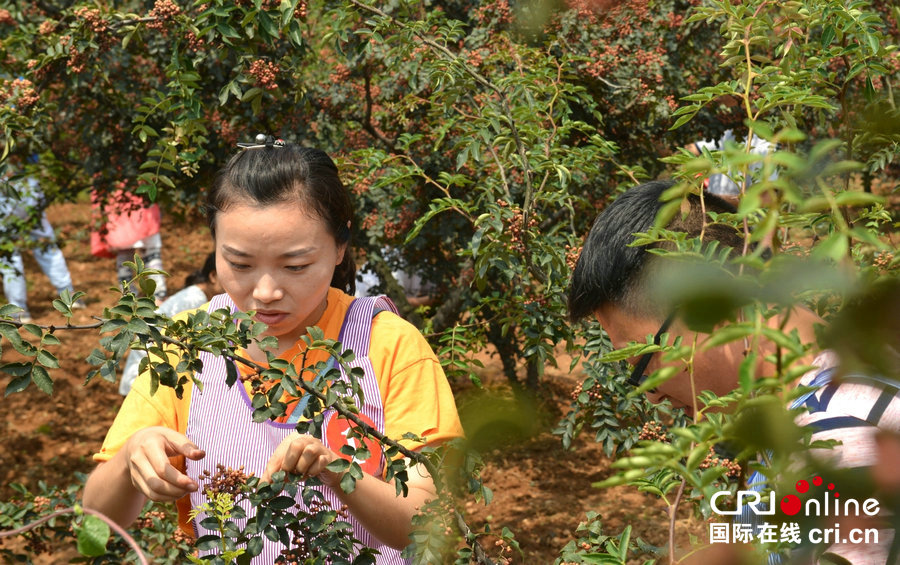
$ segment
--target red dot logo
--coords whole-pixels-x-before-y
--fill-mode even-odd
[[[813,483],[815,486],[819,486],[822,485],[823,481],[821,477],[817,476],[813,479]]]
[[[799,480],[796,484],[796,491],[799,493],[806,493],[809,489],[809,483],[805,480]]]
[[[780,502],[780,509],[787,515],[792,516],[797,514],[801,508],[801,500],[795,495],[785,495]]]

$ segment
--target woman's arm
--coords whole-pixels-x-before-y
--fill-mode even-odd
[[[408,492],[406,497],[396,495],[395,479],[388,483],[364,472],[362,479],[356,482],[356,487],[352,493],[345,493],[339,485],[340,476],[336,476],[334,485],[330,485],[339,498],[348,508],[365,528],[379,540],[397,550],[401,550],[411,543],[412,520],[425,503],[437,496],[436,488],[431,477],[422,465],[415,465],[409,468]]]

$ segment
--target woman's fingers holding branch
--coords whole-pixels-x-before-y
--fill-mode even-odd
[[[320,440],[308,435],[294,433],[282,441],[269,460],[262,481],[271,482],[272,475],[280,470],[308,477],[313,476],[317,477],[327,485],[336,484],[339,475],[325,469],[327,465],[339,457],[323,444]]]
[[[184,435],[164,427],[151,427],[139,431],[130,438],[125,447],[128,467],[133,486],[153,501],[172,501],[198,489],[199,485],[189,477],[173,466],[169,458],[181,455],[193,460],[202,459],[206,454]]]

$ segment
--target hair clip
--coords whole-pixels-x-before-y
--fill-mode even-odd
[[[285,141],[282,139],[277,139],[270,135],[262,134],[258,134],[255,139],[255,143],[251,143],[241,142],[237,143],[238,147],[242,149],[271,148],[275,147],[280,148],[285,146]]]

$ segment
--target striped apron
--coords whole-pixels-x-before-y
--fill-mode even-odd
[[[190,494],[191,504],[194,509],[207,501],[199,477],[204,470],[214,475],[218,465],[233,469],[243,467],[245,473],[261,477],[271,455],[280,443],[294,431],[295,423],[253,422],[251,400],[240,380],[232,388],[226,385],[226,360],[202,351],[203,370],[199,376],[204,390],[195,387],[192,393],[186,435],[206,452],[205,458],[199,461],[186,460],[186,474],[201,485],[201,490]],[[384,432],[384,415],[379,388],[371,362],[368,357],[373,316],[383,310],[397,311],[391,301],[382,296],[354,299],[345,316],[339,337],[342,346],[353,351],[356,359],[348,365],[363,368],[365,375],[358,381],[364,392],[364,402],[361,412],[379,432]],[[352,525],[355,537],[364,545],[379,550],[378,564],[405,564],[398,551],[383,545],[366,530],[349,514],[348,520]],[[263,540],[263,552],[252,560],[253,565],[271,565],[286,547],[260,534]],[[346,420],[333,418],[333,410],[327,410],[322,431],[323,443],[338,454],[340,446],[332,447],[336,433],[328,434],[328,425],[339,425]],[[212,298],[209,307],[210,312],[225,307],[237,309],[226,293]],[[329,487],[318,487],[334,510],[341,509],[342,503]],[[358,462],[366,470],[379,478],[383,465],[383,460],[376,461]],[[193,522],[197,537],[218,533],[201,527],[202,514]],[[241,504],[248,517],[255,514],[249,502],[242,500]],[[297,504],[305,509],[300,488],[296,496]],[[234,520],[241,529],[246,526],[246,520]],[[292,414],[296,419],[303,412],[299,406]],[[341,367],[342,378],[348,378]]]

